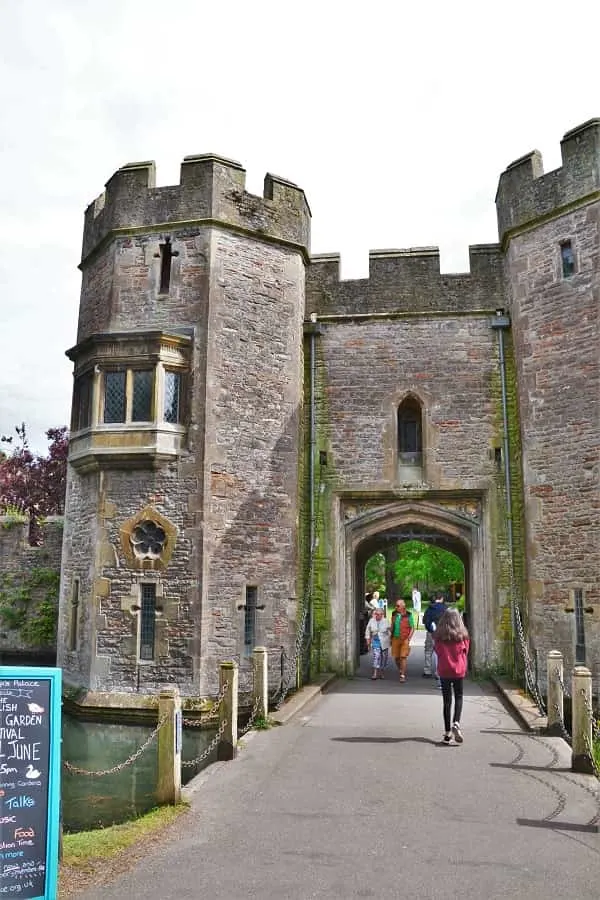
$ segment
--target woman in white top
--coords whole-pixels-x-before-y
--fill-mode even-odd
[[[367,649],[371,651],[372,657],[372,667],[373,669],[372,680],[384,677],[383,670],[387,664],[387,660],[390,643],[390,624],[384,616],[384,612],[382,608],[375,608],[372,616],[368,622],[365,633],[365,638],[367,645]]]

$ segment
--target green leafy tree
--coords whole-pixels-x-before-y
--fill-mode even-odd
[[[365,571],[365,587],[367,591],[376,591],[385,592],[386,585],[385,556],[381,553],[377,553],[370,557],[366,564]]]
[[[392,563],[395,579],[400,586],[404,594],[409,593],[414,585],[423,585],[430,589],[445,589],[454,581],[464,581],[464,568],[460,560],[453,554],[434,545],[427,544],[416,540],[411,540],[398,545],[397,552],[397,559]]]

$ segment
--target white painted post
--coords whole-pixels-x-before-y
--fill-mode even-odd
[[[592,701],[592,673],[586,666],[575,666],[572,673],[572,771],[593,774],[592,747],[593,722]]]
[[[181,801],[181,758],[182,724],[181,701],[178,686],[163,688],[159,696],[158,716],[160,721],[166,716],[166,720],[161,727],[158,733],[158,765],[157,798],[159,804],[175,805]]]
[[[217,760],[233,760],[237,754],[238,699],[238,690],[239,674],[237,661],[226,661],[220,663],[220,694],[227,684],[219,712],[219,727],[224,727],[217,749]]]
[[[266,720],[268,715],[268,651],[266,647],[256,647],[253,651],[253,710],[256,709],[255,717]]]
[[[547,692],[548,724],[547,729],[548,733],[561,735],[564,721],[564,694],[562,686],[563,682],[563,655],[560,651],[552,650],[547,655]]]

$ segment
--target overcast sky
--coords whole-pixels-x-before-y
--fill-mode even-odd
[[[559,142],[565,131],[600,113],[598,46],[600,7],[598,0],[576,0],[568,4],[507,0],[497,3],[438,0],[371,2],[232,0],[216,3],[189,0],[0,0],[0,365],[0,434],[25,419],[35,448],[45,450],[44,430],[69,422],[72,367],[63,352],[75,343],[80,281],[79,262],[84,208],[98,195],[114,170],[128,161],[156,159],[158,185],[177,183],[183,155],[213,152],[239,160],[247,170],[247,189],[260,195],[266,170],[285,177],[304,187],[313,215],[312,252],[341,252],[343,277],[365,277],[369,249],[439,245],[445,272],[467,270],[467,245],[497,240],[494,199],[499,174],[512,160],[537,147],[543,153],[546,172],[560,164]]]

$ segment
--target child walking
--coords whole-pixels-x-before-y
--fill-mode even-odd
[[[457,609],[448,609],[442,615],[433,636],[434,648],[437,655],[437,671],[441,681],[443,704],[443,715],[445,732],[443,739],[444,743],[449,744],[454,736],[455,743],[463,743],[463,737],[460,726],[463,703],[463,683],[467,670],[467,659],[470,643],[469,634]],[[452,694],[454,694],[454,715],[452,715]]]
[[[383,608],[375,608],[372,616],[367,624],[365,635],[368,650],[370,650],[372,655],[372,665],[373,673],[371,677],[374,681],[379,678],[383,678],[383,670],[387,664],[388,653],[390,642],[390,627],[389,623],[385,617]]]

